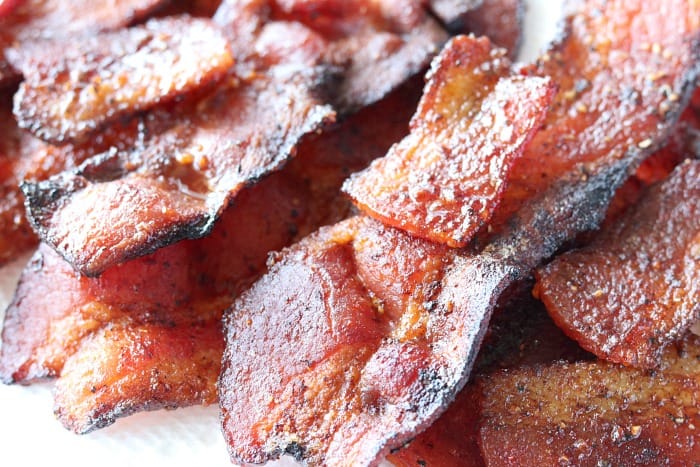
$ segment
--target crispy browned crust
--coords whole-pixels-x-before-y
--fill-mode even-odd
[[[504,292],[494,313],[474,366],[473,373],[477,375],[489,374],[500,369],[547,364],[562,360],[573,362],[593,359],[592,355],[586,352],[560,331],[552,321],[543,305],[531,296],[531,281],[525,281]],[[401,449],[391,453],[387,458],[392,463],[399,466],[484,466],[478,440],[482,395],[469,383],[456,397],[455,401],[448,408],[430,427]]]
[[[97,275],[111,265],[145,254],[182,239],[203,237],[208,234],[221,213],[241,189],[282,166],[292,154],[301,137],[325,125],[333,116],[332,111],[314,96],[313,86],[320,79],[314,70],[297,69],[289,73],[279,71],[230,84],[174,119],[174,126],[147,139],[143,146],[126,153],[106,153],[89,160],[75,172],[67,172],[43,182],[22,184],[30,220],[40,236],[55,247],[59,253],[84,274]]]
[[[85,0],[66,2],[55,0],[23,0],[8,15],[0,16],[0,86],[17,80],[18,72],[8,65],[4,57],[6,47],[21,47],[23,43],[39,38],[48,39],[55,39],[69,35],[86,35],[100,31],[116,29],[142,19],[162,5],[165,0],[133,0],[99,1]]]
[[[336,110],[343,116],[378,101],[409,78],[424,70],[447,38],[447,34],[424,8],[421,0],[380,1],[358,0],[248,0],[244,1],[224,1],[215,18],[217,22],[232,32],[231,41],[239,62],[251,61],[247,45],[253,37],[261,36],[266,41],[277,42],[279,56],[301,56],[312,42],[327,62],[334,65],[337,75],[328,97]],[[290,39],[276,25],[278,21],[293,21],[304,25],[308,35],[303,48],[288,43]]]
[[[278,249],[327,222],[333,222],[347,213],[348,203],[338,197],[338,190],[347,173],[361,169],[373,158],[385,153],[393,142],[405,134],[422,82],[408,83],[386,99],[358,113],[330,131],[310,138],[300,146],[300,154],[291,164],[252,187],[243,190],[208,238],[180,243],[109,269],[97,279],[77,276],[71,266],[44,244],[26,269],[5,318],[0,355],[0,375],[5,382],[29,383],[35,379],[58,376],[55,408],[62,421],[73,431],[84,432],[99,428],[133,412],[211,402],[216,395],[214,383],[219,369],[223,343],[220,328],[220,314],[234,296],[264,271],[268,251]],[[123,355],[128,367],[117,366],[116,355]]]
[[[487,244],[479,254],[438,250],[438,245],[420,241],[360,217],[323,230],[283,253],[271,270],[236,302],[225,322],[227,345],[219,386],[224,430],[232,457],[258,463],[286,452],[311,463],[370,464],[392,447],[399,447],[437,417],[466,381],[495,302],[505,287],[517,279],[527,277],[532,269],[581,232],[598,226],[615,191],[670,131],[696,82],[699,26],[697,4],[680,0],[663,6],[673,12],[660,17],[657,8],[646,2],[609,1],[586,6],[569,18],[568,34],[542,63],[563,88],[545,128],[530,145],[528,162],[546,168],[543,176],[528,181],[515,176],[515,187],[492,233],[483,236]],[[596,85],[602,81],[621,93],[639,80],[650,86],[639,91],[654,104],[669,101],[663,113],[611,99],[589,116],[567,92],[575,77],[583,75]],[[658,93],[657,80],[644,81],[664,63],[663,81],[677,97]],[[568,135],[574,130],[592,135],[578,151],[573,151]],[[645,52],[643,44],[657,39],[671,53],[657,53],[654,45]],[[615,80],[619,57],[628,60]],[[588,38],[610,41],[592,48]],[[613,120],[600,119],[597,112],[609,111]],[[547,157],[545,161],[532,160],[536,152]]]
[[[13,65],[22,72],[24,78],[15,97],[14,112],[20,127],[28,129],[41,139],[55,143],[80,141],[112,122],[197,90],[222,78],[233,64],[227,40],[219,29],[208,20],[183,17],[172,17],[152,20],[143,25],[117,31],[100,33],[87,37],[25,43],[17,50],[7,52]]]
[[[233,458],[244,461],[261,462],[287,452],[312,463],[367,465],[382,453],[405,442],[417,430],[427,425],[452,395],[451,391],[464,381],[463,362],[473,356],[483,331],[481,318],[490,312],[497,296],[514,271],[509,265],[492,261],[488,256],[456,256],[456,250],[410,236],[365,217],[356,217],[320,231],[281,254],[269,273],[238,299],[227,319],[227,348],[219,385],[225,435]],[[465,37],[451,42],[438,60],[430,79],[441,80],[475,53],[478,66],[488,67],[501,58],[499,54],[491,55],[488,41]],[[544,112],[547,104],[546,91],[529,103]],[[471,93],[466,93],[449,111],[469,105]],[[478,90],[493,76],[476,76],[472,85]],[[521,132],[533,131],[525,125],[514,125]],[[526,139],[515,133],[512,139],[521,143]],[[451,116],[446,125],[460,125]],[[465,281],[475,287],[461,287]]]
[[[630,465],[692,465],[700,460],[700,446],[697,442],[697,427],[700,423],[696,401],[700,386],[698,366],[700,347],[697,336],[690,335],[665,351],[661,370],[649,372],[600,361],[505,370],[483,378],[473,390],[481,397],[477,409],[481,414],[479,443],[487,465]]]
[[[434,64],[418,110],[411,122],[411,135],[399,143],[384,157],[373,162],[368,169],[351,177],[343,187],[362,212],[387,224],[404,230],[414,235],[454,247],[465,247],[477,231],[488,223],[502,196],[509,170],[545,117],[545,112],[554,93],[554,87],[550,80],[518,77],[502,79],[511,67],[503,49],[492,49],[486,37],[474,42],[465,36],[459,36],[452,41]]]
[[[562,329],[585,348],[601,358],[628,365],[648,368],[657,366],[663,348],[684,334],[700,315],[700,160],[680,165],[666,181],[650,190],[640,201],[616,222],[596,235],[592,243],[584,248],[559,256],[551,263],[538,271],[536,292],[544,302],[553,318]]]

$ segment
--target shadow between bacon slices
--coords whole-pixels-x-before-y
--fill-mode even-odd
[[[104,1],[84,0],[65,2],[58,0],[22,0],[17,2],[3,1],[0,10],[7,4],[16,4],[6,15],[0,14],[0,87],[18,81],[20,77],[17,71],[6,62],[5,52],[8,47],[22,47],[23,43],[39,39],[49,40],[63,38],[70,35],[89,35],[101,31],[118,29],[143,19],[167,2],[163,0],[130,0]]]
[[[616,189],[669,134],[696,83],[700,14],[697,3],[679,0],[663,4],[662,11],[646,2],[610,1],[590,2],[567,18],[567,35],[529,72],[550,75],[561,88],[543,128],[508,174],[512,184],[487,230],[465,251],[415,238],[361,216],[322,230],[282,253],[268,273],[236,301],[225,317],[226,348],[219,386],[223,430],[233,459],[259,463],[287,452],[311,464],[374,464],[391,449],[402,445],[431,423],[443,411],[467,379],[495,302],[507,285],[531,275],[532,269],[582,232],[598,226]],[[515,171],[530,164],[525,173]]]
[[[380,102],[361,111],[329,131],[303,141],[297,157],[282,170],[243,190],[212,232],[204,239],[184,241],[108,269],[98,279],[81,276],[49,247],[43,243],[23,273],[12,303],[6,312],[0,351],[0,376],[4,382],[28,384],[38,379],[56,377],[55,411],[68,429],[81,433],[99,428],[133,412],[214,402],[223,346],[221,314],[235,296],[264,271],[268,252],[279,249],[321,225],[345,216],[350,202],[337,198],[339,187],[347,174],[365,167],[371,158],[384,154],[392,142],[404,136],[423,81],[414,79]]]
[[[515,270],[509,265],[484,256],[464,254],[440,244],[418,239],[365,217],[356,217],[322,230],[280,254],[267,275],[239,297],[227,318],[227,345],[220,382],[223,427],[232,457],[246,462],[261,462],[287,452],[312,463],[367,465],[390,448],[403,444],[413,432],[428,425],[464,381],[464,359],[475,352],[483,330],[481,317],[490,313],[495,299]],[[527,98],[533,116],[520,125],[496,120],[497,129],[512,130],[512,137],[501,145],[503,151],[519,151],[544,117],[552,89],[542,78],[527,78],[510,87],[509,67],[499,65],[503,52],[493,52],[488,40],[462,36],[451,40],[434,63],[427,89],[436,91],[424,95],[418,108],[449,116],[445,123],[447,135],[451,125],[468,129],[472,121],[453,118],[453,113],[488,100],[494,92],[507,107]],[[476,124],[474,130],[474,144],[492,132]],[[493,82],[499,79],[509,85],[501,89]],[[463,281],[475,287],[461,288]],[[416,136],[412,132],[403,142]]]

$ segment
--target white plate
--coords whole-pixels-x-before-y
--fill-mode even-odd
[[[79,436],[65,430],[53,416],[52,406],[51,383],[28,386],[7,386],[0,384],[0,465],[70,465],[75,467],[147,465],[151,467],[231,466],[219,426],[217,407],[194,407],[172,411],[161,411],[137,414],[117,421],[114,425],[90,434]],[[525,37],[520,57],[524,61],[532,60],[554,35],[561,9],[559,0],[526,0]],[[11,297],[23,261],[0,269],[0,310],[4,310]],[[275,464],[290,465],[290,461]]]

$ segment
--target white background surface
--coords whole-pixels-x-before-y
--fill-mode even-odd
[[[87,435],[78,436],[67,431],[53,418],[51,382],[29,386],[7,386],[0,384],[0,466],[25,465],[69,465],[74,467],[115,466],[163,466],[174,467],[197,466],[214,467],[231,465],[219,427],[217,407],[198,407],[138,414],[117,421],[114,425]],[[526,0],[525,37],[520,57],[524,62],[533,59],[555,33],[557,20],[560,14],[560,0]],[[11,298],[18,275],[26,258],[0,271],[0,315]]]

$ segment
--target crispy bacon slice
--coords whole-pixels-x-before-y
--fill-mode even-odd
[[[174,99],[222,78],[233,62],[226,38],[209,20],[184,17],[173,17],[149,21],[144,25],[112,32],[100,33],[94,36],[40,42],[30,45],[24,44],[15,55],[8,54],[14,66],[22,72],[24,79],[15,98],[14,112],[20,127],[28,129],[42,139],[56,143],[80,140],[117,119]]]
[[[623,112],[614,123],[605,119],[576,122],[589,133],[610,132],[614,141],[622,131],[622,157],[613,150],[598,151],[583,177],[582,166],[561,164],[540,195],[519,191],[505,212],[517,212],[507,224],[497,225],[482,251],[450,250],[444,245],[426,242],[360,217],[319,232],[283,253],[271,270],[236,301],[225,321],[227,344],[219,387],[223,429],[233,458],[260,462],[286,451],[308,462],[371,464],[389,449],[402,445],[438,416],[467,379],[493,307],[506,285],[530,275],[532,269],[581,232],[598,225],[616,188],[631,174],[647,153],[646,142],[627,151],[626,129],[616,128],[618,122],[636,122]],[[634,15],[629,2],[613,1],[587,6],[571,18],[570,34],[560,45],[572,56],[550,65],[566,90],[570,59],[582,70],[590,60],[600,77],[608,80],[612,72],[604,64],[617,65],[618,52],[656,38],[672,46],[667,78],[677,94],[663,118],[645,113],[645,125],[636,125],[654,145],[673,125],[696,77],[700,19],[695,2],[679,1],[663,5],[674,13],[664,16],[646,2],[634,2]],[[547,128],[549,138],[569,132],[572,108],[560,99]],[[595,47],[589,56],[585,37],[607,37],[605,17],[614,18],[615,33],[606,47],[613,60],[600,60]],[[653,54],[652,45],[649,53],[634,56],[642,62],[627,62],[624,69],[647,73],[649,65],[661,63],[669,53]],[[633,106],[626,106],[627,113],[643,113]],[[625,81],[613,81],[611,85],[624,85]]]
[[[667,2],[653,11],[642,1],[601,1],[595,0],[570,17],[568,35],[529,69],[529,73],[552,77],[561,88],[543,129],[535,137],[523,156],[516,161],[509,180],[510,186],[495,217],[495,224],[500,224],[534,195],[550,189],[564,177],[584,178],[601,163],[613,164],[615,160],[634,159],[630,166],[631,173],[647,155],[660,146],[675,123],[688,95],[694,86],[698,60],[697,32],[700,15],[697,2],[679,1]]]
[[[522,0],[484,0],[480,6],[462,16],[461,20],[464,24],[461,28],[476,35],[486,35],[495,44],[508,50],[508,58],[515,59],[519,50],[522,37],[522,24],[525,6]]]
[[[531,280],[517,286],[517,292],[514,297],[507,297],[514,292],[509,290],[504,293],[490,323],[489,328],[472,371],[477,375],[489,374],[499,369],[547,364],[563,360],[571,362],[590,360],[592,356],[563,334],[552,321],[543,305],[531,297]],[[482,398],[472,383],[468,384],[457,396],[455,400],[449,407],[432,425],[403,448],[387,456],[387,460],[396,466],[414,467],[419,465],[434,466],[451,465],[480,466],[485,465],[477,442]]]
[[[440,56],[440,60],[435,62],[419,107],[411,122],[411,135],[393,147],[386,156],[373,162],[367,170],[352,176],[343,187],[363,213],[415,235],[455,247],[465,246],[477,231],[488,222],[504,191],[506,178],[513,163],[544,119],[542,109],[547,107],[555,90],[549,80],[518,77],[501,79],[509,70],[510,62],[504,58],[505,49],[491,49],[488,40],[474,42],[461,35]]]
[[[56,0],[23,0],[8,15],[0,16],[0,86],[17,79],[17,73],[7,63],[4,57],[6,49],[11,46],[16,47],[36,39],[55,39],[72,35],[86,35],[100,31],[116,29],[144,18],[163,4],[164,0],[134,0],[100,1],[82,0],[67,2]]]
[[[648,368],[657,366],[663,348],[683,334],[700,316],[700,184],[700,160],[683,164],[662,184],[654,188],[636,205],[615,223],[596,235],[592,243],[584,248],[561,255],[544,268],[538,270],[536,292],[544,302],[553,318],[564,331],[581,345],[601,358],[628,365]]]
[[[691,465],[700,458],[700,446],[697,442],[697,427],[700,422],[696,401],[700,386],[699,378],[700,342],[696,336],[688,335],[684,340],[666,350],[661,370],[649,372],[601,361],[517,369],[500,372],[485,378],[479,383],[481,422],[479,443],[487,465],[552,465],[567,464],[594,465],[598,464],[627,465],[634,463],[646,465]]]
[[[280,66],[277,70],[226,86],[176,119],[171,129],[155,133],[143,146],[126,153],[107,153],[89,160],[77,172],[61,174],[44,182],[23,184],[23,190],[28,200],[28,215],[36,231],[83,274],[97,275],[111,265],[152,251],[181,239],[202,237],[209,233],[223,210],[245,185],[281,167],[292,154],[301,137],[325,125],[333,116],[331,109],[314,96],[313,85],[319,78],[317,69],[303,69]]]
[[[402,87],[386,99],[353,116],[334,129],[305,141],[300,147],[300,155],[284,169],[241,193],[208,238],[182,242],[109,269],[97,279],[76,275],[73,269],[45,244],[25,270],[13,302],[6,315],[0,352],[0,375],[5,382],[27,383],[40,378],[57,376],[56,410],[64,424],[74,431],[85,432],[101,427],[135,411],[212,402],[216,395],[215,383],[223,350],[220,315],[236,293],[243,289],[264,270],[268,251],[278,249],[322,224],[345,214],[347,202],[334,199],[347,172],[363,168],[370,158],[383,154],[395,140],[405,134],[410,113],[408,102],[416,102],[420,87],[417,82]]]
[[[484,330],[473,317],[489,314],[496,296],[514,270],[506,263],[497,263],[485,256],[456,257],[456,252],[441,244],[421,240],[363,217],[357,217],[320,231],[281,254],[271,271],[239,298],[227,318],[227,347],[219,385],[225,435],[233,458],[258,463],[287,451],[310,462],[368,464],[390,447],[404,443],[411,432],[428,424],[451,395],[450,389],[464,382],[463,361],[452,355],[470,355]],[[450,42],[438,61],[431,80],[441,80],[470,59],[471,52],[483,61],[471,60],[472,65],[487,68],[502,57],[490,53],[488,40],[462,37]],[[453,103],[452,112],[465,105],[474,93],[466,92],[459,103]],[[529,103],[544,113],[547,104],[540,99]],[[461,289],[462,280],[475,284],[475,288]],[[532,132],[533,127],[515,126],[519,131]],[[482,89],[481,80],[476,77],[474,87]],[[522,143],[526,138],[512,137]]]
[[[286,39],[277,26],[279,21],[292,21],[301,23],[315,33],[308,42],[315,42],[327,61],[338,67],[338,79],[331,92],[330,100],[342,116],[378,101],[406,80],[424,69],[447,38],[447,34],[422,6],[422,0],[310,0],[258,0],[235,1],[224,1],[215,18],[219,24],[229,28],[237,37],[230,37],[235,49],[237,44],[245,44],[255,37],[285,45]],[[282,46],[280,54],[295,55],[301,52],[291,47]],[[250,57],[244,57],[238,61],[247,62]]]

